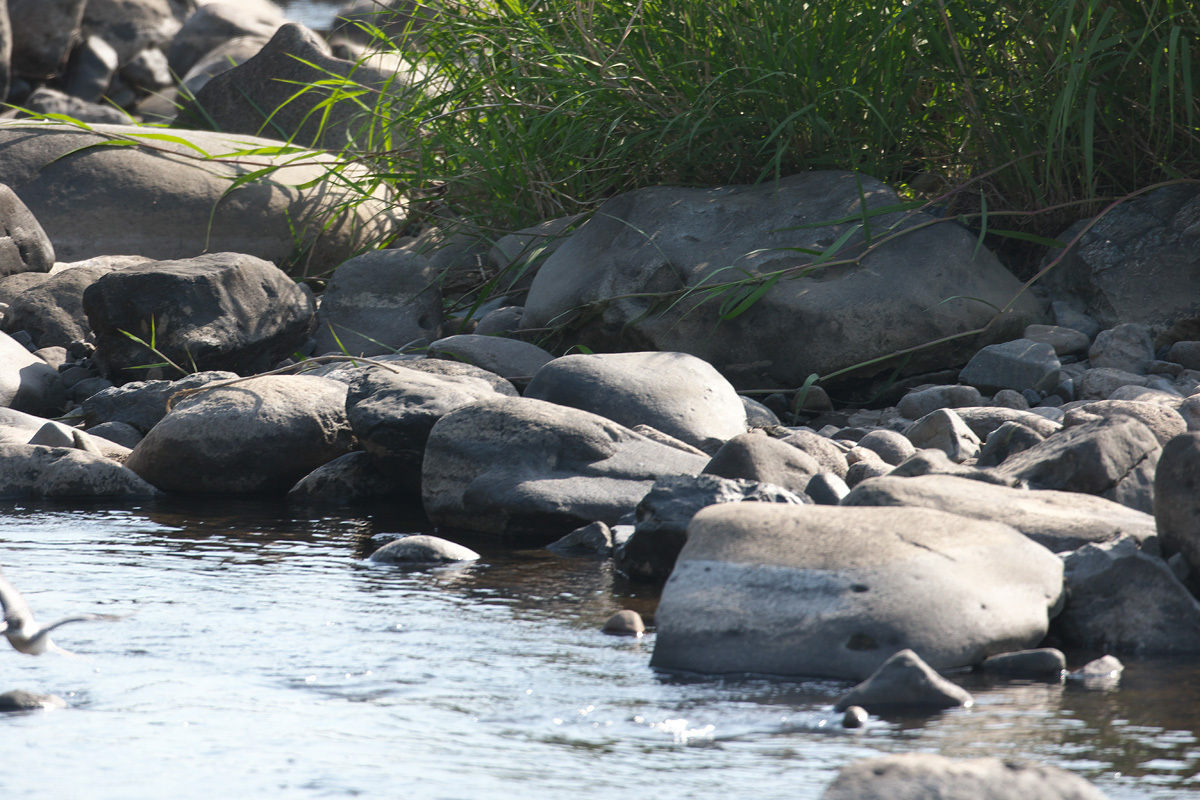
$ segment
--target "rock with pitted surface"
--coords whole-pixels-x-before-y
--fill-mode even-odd
[[[987,758],[955,760],[930,753],[912,753],[861,760],[843,768],[820,800],[977,800],[1106,800],[1105,796],[1084,779],[1061,768],[1022,762],[1009,759]]]
[[[356,437],[381,470],[398,481],[410,491],[420,492],[422,463],[429,434],[438,420],[454,410],[481,400],[497,399],[517,394],[511,387],[503,393],[485,379],[471,375],[445,375],[408,368],[408,364],[421,362],[405,362],[389,368],[375,367],[368,369],[351,385],[346,401],[347,415]]]
[[[950,475],[927,475],[905,478],[886,476],[866,481],[853,489],[841,502],[847,506],[901,506],[931,508],[981,520],[993,520],[1007,524],[1053,552],[1070,552],[1086,544],[1108,542],[1127,534],[1145,547],[1152,548],[1156,530],[1153,516],[1098,497],[1072,492],[1050,491],[1034,491],[980,482]]]
[[[436,524],[547,543],[584,524],[599,520],[611,525],[633,510],[657,480],[670,475],[699,475],[708,459],[655,442],[603,417],[584,411],[528,398],[502,398],[465,405],[441,418],[430,432],[422,470],[422,495],[427,515]]]
[[[83,292],[83,307],[96,337],[96,359],[106,376],[118,383],[141,377],[145,365],[168,360],[192,370],[226,370],[245,375],[267,371],[297,350],[310,335],[315,310],[312,298],[275,265],[253,256],[233,253],[216,253],[189,259],[148,263],[111,272],[99,278]]]
[[[204,390],[181,399],[134,449],[125,465],[163,491],[191,494],[282,495],[313,469],[351,451],[354,439],[346,416],[346,385],[336,381],[309,376],[259,376],[232,385]]]
[[[563,356],[552,361],[540,369],[525,391],[526,397],[581,409],[606,417],[627,427],[646,424],[707,452],[714,452],[727,440],[747,431],[745,409],[733,386],[709,364],[694,356],[678,352],[640,352]]]
[[[928,509],[799,506],[770,503],[743,503],[705,508],[694,517],[688,529],[688,539],[663,590],[656,616],[658,634],[652,664],[657,668],[714,674],[752,673],[862,680],[899,649],[911,648],[936,670],[974,665],[994,654],[1038,645],[1062,599],[1062,564],[1056,556],[1009,526]]]
[[[918,219],[903,214],[872,216],[871,224],[890,231],[887,242],[866,250],[859,212],[897,204],[896,192],[875,179],[845,171],[813,171],[755,185],[708,188],[646,187],[612,198],[570,236],[542,266],[530,289],[521,325],[528,329],[565,323],[567,336],[596,350],[656,350],[689,352],[711,363],[739,387],[795,389],[814,373],[822,375],[987,324],[995,317],[994,307],[1014,303],[987,333],[1002,342],[1044,316],[1039,304],[968,231],[955,225],[919,226],[900,232],[888,225],[914,226]],[[791,272],[736,315],[720,314],[736,301],[733,294],[715,298],[710,290],[716,282],[780,271]],[[916,374],[965,358],[987,340],[969,346],[956,339],[951,344],[915,351],[904,369]],[[803,252],[826,252],[835,243],[841,245],[832,261],[806,271]]]

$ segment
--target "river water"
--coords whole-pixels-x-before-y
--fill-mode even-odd
[[[0,691],[17,688],[59,694],[70,704],[66,710],[0,716],[0,797],[92,800],[367,797],[480,798],[519,793],[523,800],[581,795],[615,799],[665,792],[684,797],[814,798],[848,761],[888,752],[933,751],[952,756],[1020,756],[1077,771],[1115,798],[1184,798],[1200,793],[1200,672],[1191,661],[1131,661],[1116,692],[1032,683],[990,686],[959,678],[976,696],[976,706],[921,719],[876,720],[859,733],[840,730],[830,707],[843,685],[746,679],[684,678],[650,670],[653,633],[641,640],[605,636],[599,627],[615,609],[635,607],[652,621],[654,594],[620,579],[605,561],[499,547],[487,540],[455,536],[484,555],[471,567],[406,569],[365,562],[379,535],[425,530],[422,519],[386,513],[319,516],[277,505],[208,501],[118,509],[73,509],[11,505],[0,509],[0,563],[44,622],[84,610],[122,615],[120,621],[81,623],[58,629],[56,642],[88,658],[37,657],[0,649]]]

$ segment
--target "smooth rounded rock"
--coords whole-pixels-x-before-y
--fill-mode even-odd
[[[639,612],[627,609],[616,612],[604,624],[602,632],[612,635],[617,635],[639,637],[643,636],[645,631],[645,624]]]
[[[389,542],[371,554],[369,560],[377,563],[400,564],[423,563],[443,563],[479,560],[480,556],[477,552],[463,546],[439,537],[427,535],[412,535]]]
[[[909,648],[894,653],[869,677],[840,698],[834,706],[835,712],[858,706],[877,714],[891,710],[920,710],[933,712],[947,708],[973,705],[974,701],[970,693],[942,677]]]
[[[12,690],[0,694],[0,712],[5,713],[34,711],[39,710],[62,709],[68,706],[62,698],[55,695],[37,693],[21,690]]]
[[[730,439],[722,445],[705,468],[703,473],[731,479],[741,479],[776,485],[794,492],[802,493],[813,475],[821,471],[821,465],[806,452],[784,442],[759,433],[744,433]]]
[[[1175,437],[1163,447],[1154,479],[1154,513],[1163,552],[1167,557],[1179,552],[1194,571],[1200,569],[1200,432],[1194,431]]]

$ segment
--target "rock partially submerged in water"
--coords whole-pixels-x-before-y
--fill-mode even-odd
[[[822,800],[993,800],[1105,800],[1105,796],[1082,778],[1056,767],[992,758],[956,760],[929,753],[912,753],[862,760],[844,767],[822,796]]]
[[[435,524],[519,538],[534,538],[548,542],[584,524],[599,520],[612,525],[632,510],[660,476],[697,474],[706,466],[706,457],[693,455],[651,440],[599,415],[534,399],[501,397],[464,406],[442,417],[430,431],[422,473],[422,495],[426,512]]]
[[[688,540],[663,591],[656,618],[658,631],[653,667],[715,674],[748,673],[863,680],[898,649],[911,648],[936,670],[971,666],[996,653],[1037,646],[1062,599],[1062,565],[1057,557],[1007,525],[919,508],[863,508],[747,503],[704,508],[688,527]]]
[[[50,694],[43,694],[20,690],[12,690],[0,694],[0,713],[24,712],[28,711],[58,709],[66,708],[66,702],[60,697]]]
[[[463,546],[439,537],[427,535],[415,535],[404,537],[390,542],[372,553],[369,560],[379,563],[400,564],[423,563],[444,563],[479,560],[480,556],[477,552]]]
[[[879,714],[890,710],[913,711],[936,711],[948,708],[972,705],[974,701],[970,693],[942,677],[911,650],[906,649],[893,654],[870,676],[841,697],[835,705],[834,711],[843,711],[853,706],[859,706],[871,713]]]

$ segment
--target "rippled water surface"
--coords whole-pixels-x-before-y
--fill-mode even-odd
[[[206,505],[84,511],[10,506],[0,509],[0,563],[44,622],[80,610],[124,615],[115,623],[82,623],[59,629],[56,642],[89,658],[31,657],[0,648],[0,691],[18,688],[61,695],[68,710],[0,716],[0,797],[65,799],[400,797],[481,798],[516,792],[525,800],[583,794],[592,799],[644,796],[721,797],[816,798],[843,763],[883,752],[934,751],[954,756],[1022,756],[1072,769],[1094,781],[1112,798],[1183,798],[1200,793],[1200,670],[1185,662],[1131,662],[1118,692],[1038,684],[991,686],[967,682],[978,704],[924,720],[873,721],[864,732],[842,732],[828,708],[844,686],[748,680],[685,679],[657,674],[648,667],[654,635],[640,641],[604,636],[598,628],[615,609],[632,606],[651,618],[655,597],[614,577],[607,563],[497,547],[487,540],[457,538],[485,555],[471,567],[409,570],[364,563],[373,534],[419,530],[420,522],[379,516],[305,518],[278,506],[215,503]]]
[[[284,8],[286,17],[290,20],[302,23],[316,30],[328,30],[331,22],[338,11],[348,3],[341,0],[276,0],[277,4]]]

